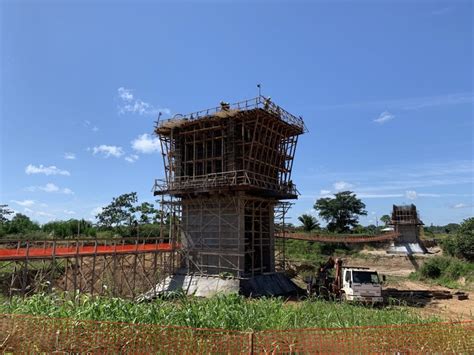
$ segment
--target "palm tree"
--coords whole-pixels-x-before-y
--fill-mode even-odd
[[[300,216],[299,215],[298,220],[302,223],[303,227],[303,230],[309,232],[315,229],[319,228],[319,223],[316,218],[316,217],[313,216],[308,214],[304,214]]]

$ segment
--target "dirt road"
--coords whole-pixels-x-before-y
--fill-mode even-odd
[[[471,294],[467,300],[459,300],[455,297],[448,299],[420,299],[419,302],[414,301],[418,305],[414,306],[421,314],[430,315],[435,315],[450,321],[467,320],[474,320],[474,296]],[[421,291],[425,290],[434,291],[448,291],[452,293],[457,291],[440,286],[427,284],[420,281],[415,281],[403,279],[398,280],[390,280],[384,287],[385,289],[390,288],[394,288],[398,290],[409,291]]]
[[[372,252],[365,258],[347,258],[347,265],[362,266],[373,268],[378,271],[380,275],[387,275],[388,282],[384,285],[384,289],[392,288],[405,291],[418,291],[422,290],[435,291],[449,291],[453,293],[459,290],[449,289],[445,287],[407,279],[409,275],[417,269],[430,255],[411,257],[404,255],[389,255],[385,253]],[[448,320],[474,320],[474,295],[472,291],[467,300],[458,300],[455,296],[451,299],[424,299],[419,301],[416,309],[423,314],[428,315],[436,315]]]

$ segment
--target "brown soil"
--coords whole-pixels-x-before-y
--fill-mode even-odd
[[[467,320],[474,320],[474,302],[473,295],[469,295],[469,298],[465,300],[458,300],[456,296],[450,299],[433,299],[423,300],[420,303],[421,306],[417,308],[421,314],[432,316],[434,315],[450,321]],[[395,288],[399,290],[416,291],[422,290],[437,291],[448,291],[452,293],[458,291],[441,286],[427,284],[420,281],[416,281],[400,279],[396,281],[391,281],[387,283],[386,288]]]
[[[454,290],[445,287],[407,279],[410,273],[415,271],[428,258],[432,257],[433,253],[422,256],[410,257],[403,255],[390,255],[383,252],[372,251],[366,258],[347,258],[344,260],[346,265],[370,267],[378,271],[380,275],[388,275],[388,280],[384,285],[384,289],[395,289],[403,291],[448,291],[452,293],[465,290]],[[458,300],[455,296],[451,299],[423,299],[419,301],[416,308],[422,314],[431,316],[435,315],[443,318],[447,320],[474,320],[474,294],[471,294],[467,300]]]

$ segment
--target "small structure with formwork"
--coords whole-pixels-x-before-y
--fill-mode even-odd
[[[400,234],[397,238],[390,249],[391,252],[398,252],[410,254],[415,253],[425,253],[426,251],[420,241],[420,229],[423,225],[416,207],[413,203],[409,205],[393,205],[391,220],[390,224],[394,227],[394,232]]]
[[[165,171],[165,180],[156,180],[153,190],[155,196],[161,196],[164,205],[168,206],[171,223],[175,225],[175,237],[182,244],[183,261],[182,270],[167,280],[167,285],[159,287],[164,290],[181,287],[205,295],[220,289],[240,289],[242,293],[261,294],[282,294],[293,289],[291,282],[275,272],[275,232],[274,215],[281,200],[296,199],[298,194],[291,175],[298,137],[306,131],[303,119],[290,114],[267,98],[259,96],[253,99],[231,104],[221,102],[220,106],[186,115],[177,115],[171,119],[158,121],[154,131],[160,139]],[[208,285],[211,290],[204,290]]]

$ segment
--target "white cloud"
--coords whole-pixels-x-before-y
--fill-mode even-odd
[[[418,195],[416,191],[412,190],[409,190],[405,192],[405,197],[408,199],[413,200],[417,199]]]
[[[58,192],[60,190],[58,186],[52,183],[47,183],[46,185],[42,187],[37,187],[41,190],[45,192]]]
[[[370,199],[371,198],[397,198],[405,196],[402,194],[392,194],[374,193],[356,193],[357,197],[360,198]]]
[[[63,210],[63,213],[69,215],[73,215],[77,213],[75,211],[67,210]]]
[[[15,200],[11,200],[11,202],[13,202],[21,206],[26,207],[30,207],[34,205],[35,203],[35,201],[33,200],[25,200],[21,201]]]
[[[95,217],[96,215],[101,213],[103,211],[103,207],[95,207],[97,208],[92,209],[90,213],[91,215]]]
[[[46,185],[42,186],[31,186],[26,188],[25,190],[30,192],[41,191],[49,193],[51,193],[73,194],[72,190],[68,188],[61,188],[56,185],[52,183],[47,183]]]
[[[418,197],[439,197],[443,196],[441,194],[429,193],[417,193]]]
[[[474,206],[471,204],[459,203],[454,205],[451,207],[455,209],[470,208]]]
[[[119,114],[124,114],[129,113],[143,115],[158,115],[160,112],[167,115],[171,115],[171,111],[167,108],[159,108],[152,105],[140,99],[136,98],[133,94],[131,89],[127,89],[123,87],[119,87],[117,91],[118,91],[119,104],[118,108],[119,110]]]
[[[395,116],[389,112],[387,111],[385,111],[381,113],[378,118],[373,120],[373,121],[377,123],[382,124],[395,118]]]
[[[120,87],[118,90],[118,94],[121,99],[125,101],[132,101],[134,97],[131,90],[127,89],[123,87]]]
[[[357,109],[363,108],[376,109],[383,109],[389,107],[404,110],[417,110],[425,108],[448,105],[470,104],[474,102],[474,92],[463,92],[461,93],[454,93],[443,95],[424,97],[416,97],[397,99],[362,102],[344,103],[332,105],[318,105],[317,109],[350,109],[348,108]]]
[[[141,153],[147,154],[160,151],[161,150],[160,145],[160,141],[158,138],[150,136],[150,135],[146,133],[139,136],[131,142],[132,148],[136,151],[140,152]]]
[[[100,131],[98,130],[100,129],[96,126],[92,124],[92,122],[88,120],[84,120],[83,122],[83,126],[88,129],[89,129],[94,132]]]
[[[353,187],[353,185],[347,182],[343,181],[338,181],[333,184],[333,188],[338,191],[345,190],[349,189]]]
[[[29,175],[32,174],[44,174],[49,176],[50,175],[60,175],[69,176],[70,174],[68,171],[59,169],[55,166],[51,166],[47,167],[40,164],[39,166],[34,166],[36,165],[29,164],[25,169],[25,173]]]
[[[470,160],[430,163],[423,164],[418,163],[410,165],[381,165],[376,168],[351,171],[336,171],[304,176],[307,179],[312,180],[316,178],[329,180],[344,179],[347,181],[357,181],[357,187],[356,191],[359,193],[401,193],[408,190],[412,190],[430,188],[430,194],[418,195],[425,197],[440,197],[447,196],[468,197],[472,196],[472,193],[468,194],[464,193],[446,193],[440,194],[436,190],[439,186],[460,185],[466,185],[471,192],[472,181],[472,177],[474,173],[474,161]]]
[[[23,212],[30,215],[30,216],[43,217],[49,218],[53,218],[56,216],[52,214],[47,212],[41,211],[36,211],[26,207],[23,210]]]
[[[41,211],[38,211],[34,213],[37,214],[35,215],[42,217],[47,217],[54,218],[55,216],[56,215],[45,212]]]
[[[135,154],[132,154],[124,158],[127,162],[132,163],[133,163],[139,159],[139,156]]]
[[[76,158],[75,154],[74,153],[70,153],[66,152],[65,154],[64,152],[64,159],[69,160],[75,160]]]
[[[94,155],[98,154],[102,154],[105,158],[112,156],[117,158],[122,156],[124,153],[122,147],[117,146],[101,145],[99,146],[93,147],[92,150]]]
[[[321,191],[320,189],[320,195],[322,196],[326,195],[330,195],[331,193],[331,191],[330,190],[326,190],[322,189]]]

